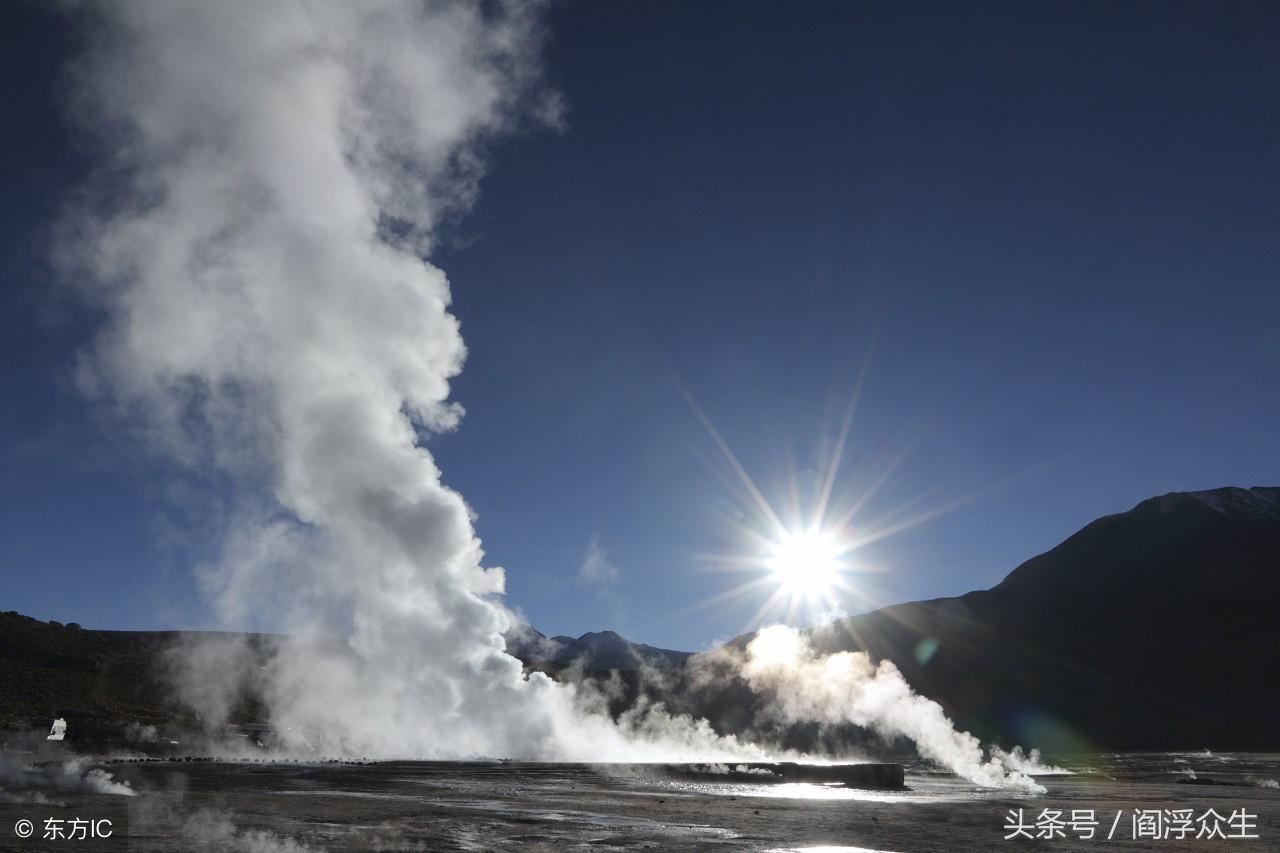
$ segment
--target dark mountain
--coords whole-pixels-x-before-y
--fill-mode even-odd
[[[940,702],[960,725],[978,734],[1048,748],[1280,748],[1275,714],[1280,699],[1280,488],[1226,489],[1170,494],[1144,501],[1130,511],[1098,519],[1050,551],[1026,561],[992,589],[950,598],[900,605],[840,621],[812,633],[816,646],[826,651],[860,649],[895,662],[916,689]]]
[[[507,637],[507,650],[533,668],[558,671],[574,666],[588,672],[635,671],[649,666],[666,667],[681,666],[692,653],[664,649],[632,642],[612,631],[590,632],[575,638],[564,636],[547,637],[529,626],[522,626]]]
[[[0,613],[0,730],[24,732],[36,726],[48,727],[54,715],[73,721],[75,735],[116,736],[129,724],[158,725],[189,723],[192,719],[189,711],[174,699],[169,683],[166,652],[186,638],[201,636],[188,632],[136,632],[85,630],[75,623],[44,622],[11,611]]]
[[[1051,550],[1025,562],[992,589],[954,597],[898,605],[839,621],[808,632],[815,647],[822,652],[865,651],[877,660],[892,660],[916,690],[939,702],[959,726],[985,739],[1061,752],[1107,749],[1280,749],[1275,710],[1280,701],[1280,488],[1228,488],[1147,499],[1129,511],[1096,520]],[[642,679],[624,679],[631,702],[641,691],[677,710],[707,717],[720,732],[759,729],[762,700],[723,666],[712,682],[676,671],[650,685]],[[858,741],[864,733],[797,726],[770,734],[796,747]],[[744,649],[754,634],[734,639],[729,645]]]
[[[982,737],[1055,751],[1103,749],[1280,749],[1275,713],[1280,696],[1280,488],[1226,489],[1164,495],[1091,523],[1056,547],[1022,564],[994,588],[957,597],[903,604],[839,621],[810,632],[821,651],[862,650],[895,663],[918,691],[940,702],[959,726]],[[165,650],[176,642],[200,641],[202,635],[178,632],[137,633],[93,631],[37,621],[11,612],[0,616],[0,727],[44,726],[55,713],[103,730],[129,722],[191,722],[166,687]],[[508,648],[528,666],[562,678],[598,678],[617,671],[624,691],[611,691],[615,713],[643,692],[677,710],[709,718],[720,731],[739,732],[753,726],[761,699],[726,671],[721,679],[692,678],[691,657],[706,665],[708,658],[629,642],[611,631],[553,638],[524,627],[507,638]],[[849,734],[800,728],[774,734],[799,746]],[[264,652],[281,638],[254,635],[246,643]],[[252,714],[255,700],[247,694],[241,706]],[[745,647],[748,634],[730,644]]]

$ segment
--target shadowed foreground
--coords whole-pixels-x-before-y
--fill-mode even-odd
[[[1128,850],[1222,850],[1247,842],[1251,849],[1277,849],[1280,838],[1280,791],[1255,785],[1189,785],[1164,775],[1121,781],[1102,775],[1044,777],[1049,793],[1036,798],[975,790],[950,776],[908,774],[906,791],[855,790],[829,784],[747,784],[682,780],[641,768],[507,762],[334,764],[287,764],[153,761],[109,765],[107,769],[140,792],[136,797],[72,796],[81,812],[128,803],[130,847],[134,851],[206,850],[303,851],[432,850],[793,850],[828,845],[884,851],[944,851],[990,849],[1047,843],[1004,839],[1009,809],[1022,809],[1030,822],[1045,809],[1095,810],[1100,824],[1094,841],[1079,840],[1070,833],[1053,841],[1053,850],[1096,850],[1118,810],[1124,810],[1113,845]],[[1131,811],[1158,808],[1214,809],[1226,817],[1239,808],[1256,815],[1257,841],[1131,841]],[[5,805],[0,850],[57,849],[14,843],[12,817],[50,807],[31,803]]]

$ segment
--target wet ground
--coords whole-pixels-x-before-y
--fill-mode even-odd
[[[1035,796],[980,790],[945,774],[909,772],[905,791],[864,791],[824,784],[749,784],[683,780],[631,770],[566,764],[393,762],[372,764],[323,764],[193,761],[108,764],[104,768],[139,793],[132,797],[46,790],[46,803],[7,803],[3,809],[0,850],[55,849],[17,841],[10,827],[19,810],[35,819],[60,802],[83,813],[128,806],[128,841],[79,841],[61,849],[158,851],[245,850],[266,853],[322,851],[800,850],[949,851],[1006,849],[1027,846],[1053,850],[1280,850],[1280,788],[1270,787],[1280,763],[1267,756],[1165,756],[1102,756],[1078,766],[1085,774],[1041,777],[1048,793]],[[1007,839],[1020,808],[1027,835],[1053,834],[1053,839]],[[1134,840],[1135,823],[1150,834],[1154,814],[1162,815],[1159,837]],[[1254,838],[1199,838],[1217,824],[1222,835],[1258,835]],[[1177,810],[1191,810],[1191,824],[1172,829]],[[1224,820],[1193,820],[1211,809]],[[1253,820],[1229,821],[1242,812]],[[1063,823],[1055,832],[1054,811]]]

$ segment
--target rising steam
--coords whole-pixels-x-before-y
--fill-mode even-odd
[[[1027,757],[1017,747],[1011,754],[997,749],[987,758],[979,740],[966,732],[958,732],[937,703],[914,692],[891,661],[873,662],[865,653],[852,651],[819,656],[799,633],[785,626],[773,626],[760,631],[748,647],[740,669],[750,685],[770,698],[769,710],[785,722],[853,723],[891,737],[902,736],[912,739],[921,755],[938,763],[962,777],[986,787],[1008,787],[1043,793],[1045,789],[1027,775],[1039,756]]]
[[[446,398],[465,355],[445,275],[424,259],[440,220],[471,202],[486,142],[552,102],[538,88],[539,4],[373,2],[181,3],[165,0],[98,7],[93,50],[78,69],[81,117],[114,145],[109,203],[84,208],[70,220],[61,260],[95,289],[111,320],[84,364],[83,381],[145,424],[150,438],[184,462],[228,473],[238,501],[218,560],[201,577],[228,625],[271,613],[304,639],[279,648],[264,679],[275,721],[315,746],[372,755],[635,758],[651,752],[753,753],[698,726],[653,713],[633,717],[625,735],[605,718],[580,713],[574,695],[504,653],[503,571],[485,567],[464,499],[445,485],[420,435],[456,426],[462,410]],[[219,648],[207,659],[189,658],[186,682],[209,719],[226,715],[230,686],[220,682],[233,649]]]
[[[102,794],[122,796],[134,796],[136,792],[128,783],[116,780],[111,773],[83,758],[77,758],[33,764],[0,751],[0,802],[56,802],[59,797],[77,794]]]
[[[643,705],[614,722],[571,686],[560,686],[505,653],[503,636],[514,620],[498,599],[505,585],[502,569],[485,567],[466,503],[442,479],[422,436],[456,427],[463,411],[447,397],[465,354],[444,273],[427,261],[440,223],[472,203],[487,144],[525,121],[556,121],[555,99],[540,85],[541,3],[359,2],[135,2],[94,6],[89,51],[74,72],[77,117],[111,152],[96,188],[67,218],[58,260],[99,301],[109,320],[81,366],[82,385],[146,431],[146,442],[195,472],[216,472],[233,496],[219,558],[199,572],[203,584],[229,627],[267,618],[300,638],[273,650],[261,679],[275,722],[312,747],[374,756],[653,760],[762,758],[762,750],[714,734],[709,725]],[[982,784],[1029,786],[1026,778],[983,758],[976,740],[954,731],[937,705],[911,693],[895,670],[853,654],[816,659],[785,633],[765,632],[744,666],[750,681],[774,689],[779,713],[793,719],[845,719],[915,739],[923,754]],[[239,650],[221,647],[185,657],[187,696],[213,722],[226,717],[234,688],[223,680]]]

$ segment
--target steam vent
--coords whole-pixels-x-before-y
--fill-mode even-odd
[[[658,765],[654,768],[665,774],[688,779],[758,784],[765,783],[814,783],[818,784],[841,783],[848,787],[866,789],[899,790],[905,787],[903,765],[894,763],[808,764],[793,762],[745,762],[722,764],[670,764]]]

